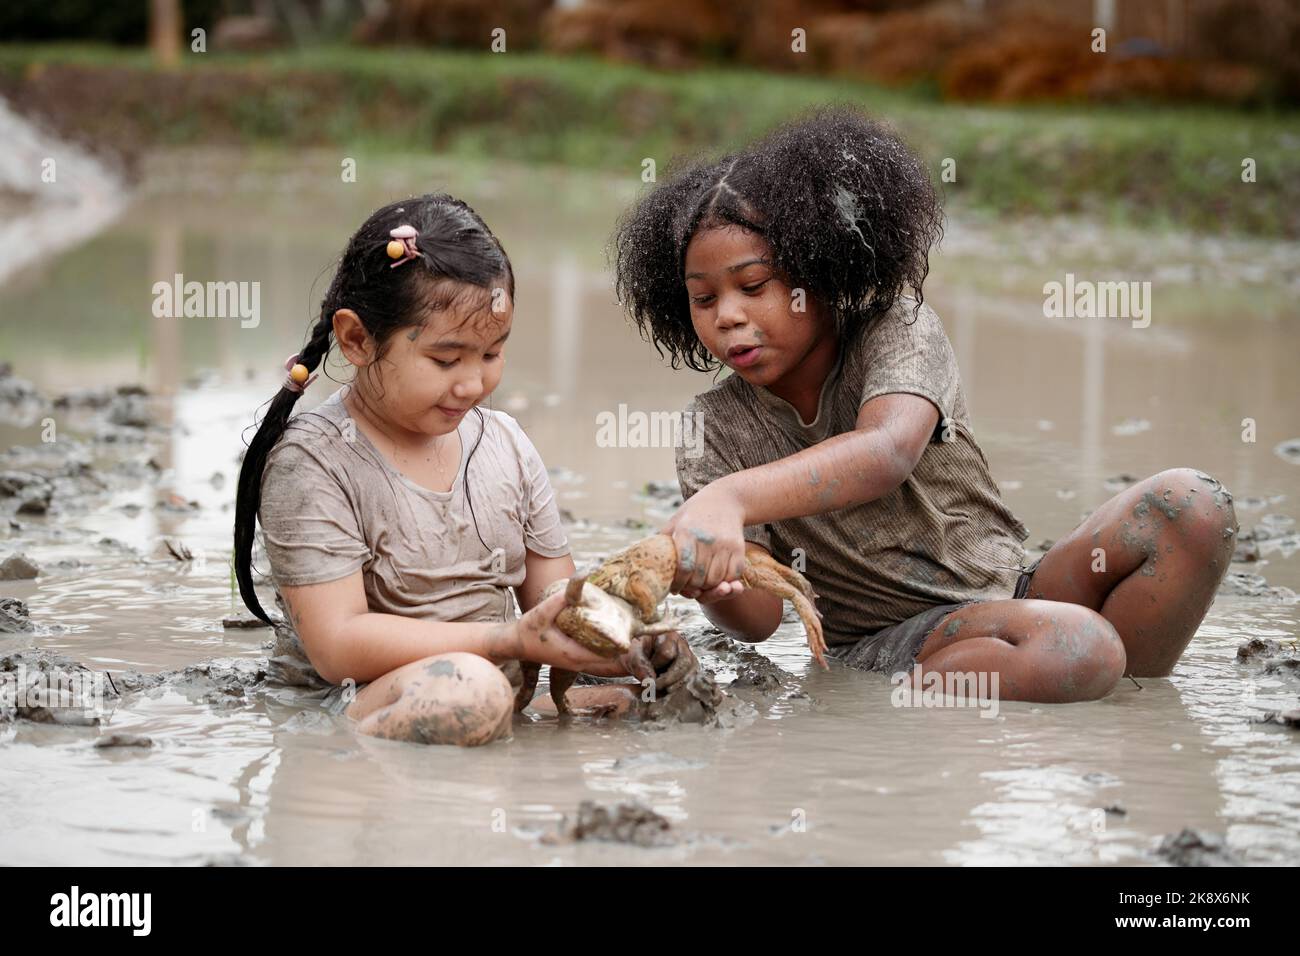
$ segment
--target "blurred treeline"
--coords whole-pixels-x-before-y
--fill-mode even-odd
[[[487,50],[494,29],[505,29],[508,49],[588,54],[665,69],[733,63],[764,69],[839,75],[932,90],[947,99],[1010,101],[1049,99],[1210,101],[1234,104],[1300,101],[1300,1],[1281,0],[885,0],[568,0],[179,0],[103,4],[102,0],[8,0],[0,6],[0,38],[7,40],[84,40],[143,45],[149,36],[151,14],[172,16],[188,41],[192,29],[206,30],[213,50],[247,51],[343,40],[369,45],[400,44]],[[1092,31],[1106,27],[1106,55],[1094,53]]]

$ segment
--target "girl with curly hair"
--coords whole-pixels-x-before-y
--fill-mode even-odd
[[[1098,699],[1124,676],[1167,676],[1207,612],[1230,560],[1236,524],[1231,497],[1214,478],[1186,467],[1162,471],[1108,500],[1032,565],[1025,566],[1025,527],[1003,502],[974,433],[954,353],[939,318],[922,300],[930,247],[942,236],[942,213],[927,170],[891,131],[848,107],[811,114],[718,161],[689,164],[642,198],[620,223],[614,242],[618,296],[642,333],[674,366],[731,373],[686,407],[703,425],[702,453],[679,448],[677,466],[685,502],[665,527],[679,549],[678,591],[697,600],[717,627],[742,640],[764,641],[781,622],[781,602],[738,581],[746,548],[761,548],[801,570],[814,586],[833,657],[913,684],[919,673],[996,675],[1001,698],[1053,702]]]

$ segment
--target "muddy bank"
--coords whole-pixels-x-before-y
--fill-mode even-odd
[[[1295,163],[1286,118],[1224,112],[1011,109],[1008,120],[990,124],[987,114],[850,81],[720,70],[668,75],[640,68],[515,54],[504,57],[393,50],[304,50],[248,61],[208,54],[161,78],[147,62],[127,52],[36,48],[0,50],[0,97],[64,135],[124,157],[170,146],[268,145],[293,151],[314,147],[353,151],[358,141],[393,151],[450,153],[501,160],[637,171],[647,155],[664,165],[673,155],[730,148],[810,106],[839,101],[857,102],[895,122],[935,167],[954,157],[963,172],[948,186],[957,200],[1000,214],[1109,214],[1139,223],[1171,222],[1213,233],[1226,227],[1261,235],[1300,236]],[[1239,169],[1225,168],[1221,143],[1247,140],[1262,173],[1243,189]],[[732,116],[725,132],[697,117],[712,114]],[[565,117],[564,136],[556,136],[555,116]]]
[[[6,144],[0,155],[0,260],[0,282],[41,260],[47,261],[62,250],[80,244],[102,230],[125,208],[127,195],[125,179],[112,163],[98,156],[94,148],[81,145],[48,127],[32,114],[21,114],[0,96],[0,140]]]

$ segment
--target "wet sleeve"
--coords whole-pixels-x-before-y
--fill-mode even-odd
[[[262,498],[259,515],[275,585],[295,586],[322,583],[346,577],[364,566],[372,558],[363,536],[353,502],[343,486],[322,462],[299,444],[280,444],[271,451],[262,480]]]
[[[697,407],[696,400],[692,400],[683,412],[683,417],[701,424],[692,430],[693,442],[680,441],[676,447],[676,469],[683,499],[688,499],[711,482],[741,470],[724,444],[723,431],[734,431],[717,427],[706,413],[701,412]],[[746,540],[771,550],[771,532],[767,525],[745,526],[743,532]]]
[[[861,359],[866,370],[858,407],[879,395],[893,393],[910,393],[926,398],[936,406],[941,416],[931,441],[939,441],[944,431],[944,420],[951,417],[960,386],[960,376],[954,352],[940,319],[932,309],[923,305],[913,319],[911,307],[884,315],[864,334],[858,347],[864,351]]]
[[[514,430],[521,459],[521,466],[524,477],[524,491],[526,498],[524,505],[524,540],[526,548],[545,557],[559,557],[570,553],[570,547],[563,526],[556,498],[543,461],[536,448],[518,424],[514,423]]]

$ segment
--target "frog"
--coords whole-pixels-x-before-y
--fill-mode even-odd
[[[638,651],[637,637],[674,630],[676,622],[663,616],[659,610],[677,574],[679,559],[674,539],[665,534],[656,534],[637,542],[608,558],[588,576],[554,581],[545,592],[546,596],[565,587],[568,605],[557,615],[556,626],[566,635],[602,656],[613,657]],[[745,565],[741,579],[747,587],[771,593],[791,602],[802,622],[812,655],[821,667],[828,668],[825,656],[826,646],[812,586],[799,572],[781,564],[764,549],[751,543],[746,546]],[[577,675],[551,668],[551,695],[560,714],[568,712],[563,697]],[[521,696],[532,691],[526,679]]]

